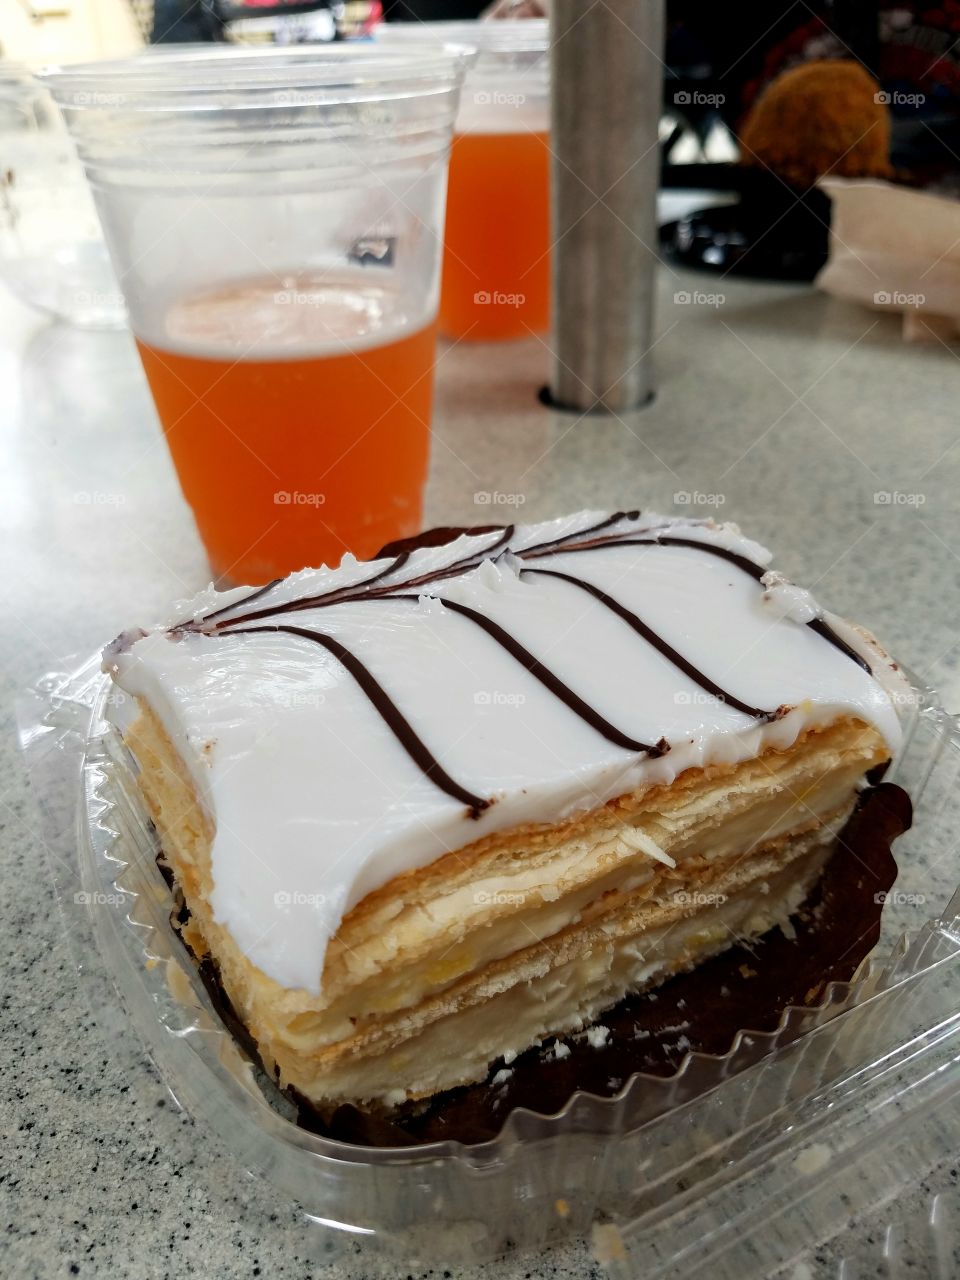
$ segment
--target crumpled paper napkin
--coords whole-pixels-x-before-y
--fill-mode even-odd
[[[880,310],[902,313],[904,341],[960,341],[960,202],[945,197],[921,192],[879,180],[826,177],[818,184],[831,197],[832,209],[829,258],[814,283],[830,294]]]

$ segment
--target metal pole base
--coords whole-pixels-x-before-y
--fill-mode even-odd
[[[584,0],[552,0],[552,288],[553,360],[550,394],[553,404],[581,411],[621,413],[647,404],[652,394],[650,361],[657,238],[656,201],[659,171],[658,129],[662,97],[663,0],[609,0],[588,6]]]

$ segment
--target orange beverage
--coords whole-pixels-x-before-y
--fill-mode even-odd
[[[259,583],[308,565],[337,564],[345,551],[369,558],[386,542],[417,532],[421,528],[422,495],[427,468],[435,344],[435,322],[406,325],[393,297],[382,289],[299,280],[278,293],[276,282],[249,282],[180,303],[166,316],[165,331],[172,339],[162,345],[138,339],[139,351],[185,497],[191,507],[216,575],[231,582]]]
[[[455,135],[450,159],[440,311],[440,330],[449,337],[481,340],[513,338],[544,330],[549,326],[550,282],[549,142],[547,133],[522,131],[493,133],[465,132]]]

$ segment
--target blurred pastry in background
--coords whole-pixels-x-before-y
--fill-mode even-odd
[[[856,61],[830,59],[811,62],[789,69],[765,89],[746,117],[740,132],[741,163],[749,167],[762,166],[803,191],[827,173],[850,177],[892,177],[889,159],[891,132],[886,97],[878,81]]]
[[[665,253],[682,265],[773,279],[812,280],[827,261],[830,218],[830,201],[816,183],[826,174],[884,178],[891,176],[889,111],[882,87],[858,61],[838,58],[812,60],[788,68],[758,95],[738,131],[740,161],[732,170],[730,185],[740,192],[740,202],[701,210],[679,220],[663,238]]]

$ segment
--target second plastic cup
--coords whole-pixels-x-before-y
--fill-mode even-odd
[[[440,329],[447,337],[480,340],[515,338],[546,330],[549,325],[550,252],[549,41],[547,21],[534,19],[486,22],[402,22],[383,24],[376,29],[377,40],[391,50],[453,42],[474,47],[478,55],[465,80],[451,154],[440,314]]]
[[[428,454],[447,155],[464,67],[463,51],[397,52],[357,48],[181,53],[68,68],[47,74],[90,179],[163,430],[215,573],[221,580],[257,583],[310,564],[337,563],[345,551],[369,557],[384,543],[419,531]]]

